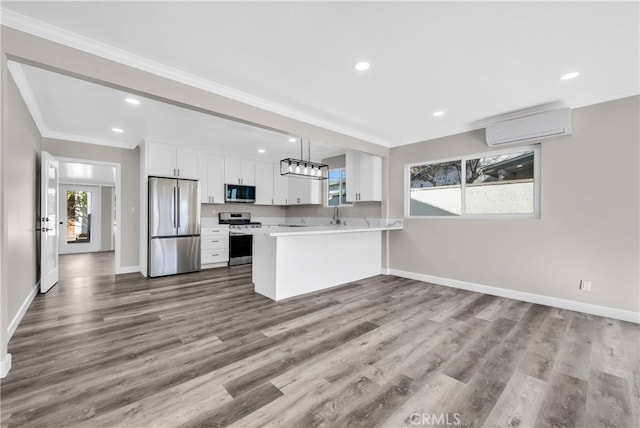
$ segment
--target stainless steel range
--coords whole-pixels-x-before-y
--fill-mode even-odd
[[[253,242],[252,229],[261,227],[261,223],[251,221],[251,214],[247,212],[219,212],[219,224],[229,224],[229,266],[248,264],[252,263],[252,250]]]

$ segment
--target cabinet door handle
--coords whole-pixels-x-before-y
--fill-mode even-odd
[[[217,253],[213,254],[211,254],[212,257],[219,256],[219,254]]]
[[[214,243],[221,242],[218,240],[213,240],[210,242]]]
[[[180,176],[180,170],[178,167],[177,171],[177,175]]]

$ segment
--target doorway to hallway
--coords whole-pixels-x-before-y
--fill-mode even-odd
[[[95,252],[100,251],[102,247],[102,210],[101,203],[102,197],[101,186],[64,185],[60,184],[59,189],[60,200],[59,205],[60,209],[59,254]],[[104,237],[109,241],[109,236]]]

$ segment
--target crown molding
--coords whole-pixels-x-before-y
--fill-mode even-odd
[[[98,138],[60,132],[54,131],[48,131],[42,135],[44,138],[68,141],[89,144],[99,145],[132,150],[138,146],[138,142],[132,143]]]
[[[91,144],[108,146],[126,149],[135,149],[139,143],[124,142],[113,140],[109,140],[86,136],[64,133],[50,130],[46,125],[41,113],[30,85],[25,75],[21,64],[9,60],[7,66],[32,117],[40,134],[44,138],[63,140]]]
[[[573,109],[597,104],[607,102],[632,96],[636,96],[640,94],[640,85],[631,83],[608,91],[604,91],[582,98],[572,101],[568,106]]]
[[[15,82],[28,110],[29,110],[39,132],[43,135],[50,131],[46,126],[30,85],[25,75],[21,64],[12,61],[8,61],[7,66],[9,71]]]
[[[246,104],[306,123],[388,148],[392,145],[389,140],[329,121],[267,100],[250,94],[200,77],[109,45],[97,41],[6,9],[2,7],[1,12],[2,25],[94,55],[190,86]]]

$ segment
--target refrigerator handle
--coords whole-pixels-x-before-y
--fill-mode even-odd
[[[177,189],[175,186],[173,189],[173,224],[174,230],[176,227],[176,222],[177,208],[177,204],[176,193]]]
[[[177,190],[177,206],[176,210],[177,214],[177,228],[180,229],[180,201],[181,203],[180,194],[180,188],[178,185]]]

